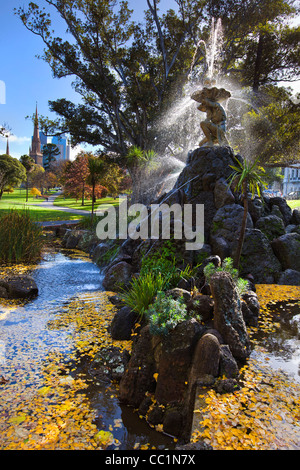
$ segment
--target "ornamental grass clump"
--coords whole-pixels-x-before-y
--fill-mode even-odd
[[[0,218],[0,262],[4,264],[12,264],[34,262],[39,259],[43,246],[42,229],[31,218],[28,210],[22,211],[12,210]]]
[[[134,278],[131,283],[128,292],[124,292],[123,297],[125,304],[142,317],[149,306],[152,302],[157,293],[165,288],[165,280],[161,274],[148,273],[141,275],[138,278]]]

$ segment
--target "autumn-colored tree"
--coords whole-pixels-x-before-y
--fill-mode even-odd
[[[81,198],[82,202],[82,206],[84,206],[85,194],[86,189],[87,185],[87,178],[89,174],[88,160],[88,156],[84,153],[80,153],[75,160],[66,167],[65,174],[64,194],[73,197],[77,199]]]

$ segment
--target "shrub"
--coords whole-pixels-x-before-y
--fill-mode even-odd
[[[213,274],[217,272],[228,272],[231,276],[234,282],[240,297],[244,294],[249,290],[249,285],[247,280],[238,277],[238,270],[233,267],[233,260],[230,258],[225,258],[223,261],[221,266],[217,267],[212,263],[210,263],[205,267],[203,271],[208,285]]]
[[[180,280],[183,279],[188,280],[195,275],[200,264],[192,268],[188,264],[183,270],[176,266],[176,260],[175,256],[176,252],[176,245],[170,241],[166,241],[162,249],[149,255],[142,260],[141,271],[140,270],[141,275],[151,272],[157,275],[160,274],[165,278],[165,289],[169,289],[177,286]]]
[[[43,247],[42,230],[30,217],[28,209],[24,211],[12,210],[0,218],[0,262],[9,264],[18,263],[34,262],[38,260],[40,256]]]
[[[186,307],[182,299],[175,300],[171,297],[167,297],[164,292],[158,292],[156,298],[154,302],[148,309],[145,313],[149,321],[150,333],[154,335],[161,335],[165,336],[174,328],[180,323],[184,321],[187,317],[187,312]]]
[[[157,293],[165,288],[165,280],[161,274],[146,273],[136,278],[134,278],[130,285],[129,291],[123,294],[123,299],[126,305],[141,316],[142,316],[152,302]]]
[[[41,193],[37,188],[33,187],[30,192],[30,195],[35,196],[41,196]]]

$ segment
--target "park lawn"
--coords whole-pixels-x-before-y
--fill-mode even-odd
[[[42,198],[38,199],[30,195],[28,199],[28,204],[26,204],[26,190],[21,190],[17,189],[12,193],[4,193],[0,201],[0,217],[6,213],[13,209],[23,210],[28,209],[32,218],[37,221],[49,221],[70,220],[74,220],[81,219],[82,216],[75,214],[67,212],[45,208],[38,206],[34,206],[30,204],[35,203],[41,203],[43,202]]]
[[[92,200],[85,200],[83,207],[80,199],[76,200],[75,198],[71,198],[62,196],[58,196],[54,201],[54,205],[62,207],[67,207],[72,209],[81,210],[92,211]],[[117,207],[119,204],[119,198],[114,199],[113,197],[104,197],[106,198],[99,199],[95,202],[94,206],[95,212],[100,205],[101,209],[105,209],[112,205]]]
[[[288,200],[287,203],[292,209],[299,208],[300,208],[300,200]]]

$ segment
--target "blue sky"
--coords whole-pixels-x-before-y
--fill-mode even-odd
[[[51,117],[47,101],[64,97],[73,101],[78,101],[78,96],[71,86],[72,78],[53,79],[51,70],[48,64],[35,56],[43,54],[43,44],[41,39],[26,29],[19,18],[14,13],[14,8],[28,5],[30,0],[0,0],[0,36],[1,52],[0,75],[0,124],[8,123],[13,134],[10,138],[10,154],[18,158],[23,154],[28,154],[33,129],[31,120],[25,119],[27,115],[32,115],[35,111],[36,101],[38,105],[38,112],[42,115]],[[129,5],[134,11],[134,19],[140,21],[143,17],[143,12],[146,8],[146,0],[129,0]],[[0,137],[0,154],[6,152],[6,141]],[[161,0],[164,7],[174,7],[175,3],[173,0]],[[40,6],[46,3],[42,0],[37,0]],[[52,113],[52,117],[57,116]]]
[[[71,86],[72,78],[53,79],[51,70],[47,63],[35,56],[43,54],[43,44],[41,39],[26,29],[19,18],[14,15],[14,8],[28,5],[29,0],[0,0],[0,39],[1,51],[0,74],[0,124],[8,123],[12,130],[13,134],[10,138],[10,154],[18,158],[23,154],[28,154],[33,128],[31,120],[25,120],[26,116],[33,115],[37,101],[39,114],[51,117],[48,106],[48,101],[64,97],[73,101],[78,101],[78,96]],[[129,6],[134,10],[133,19],[140,22],[143,17],[143,12],[146,8],[146,0],[129,0]],[[161,0],[161,9],[175,8],[176,4],[174,0]],[[6,145],[5,140],[0,138],[0,154],[5,153]],[[38,5],[45,4],[44,0],[37,0]]]

